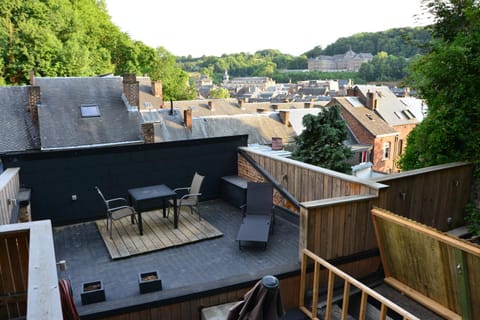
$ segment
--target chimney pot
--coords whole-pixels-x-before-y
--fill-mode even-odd
[[[147,144],[155,143],[155,136],[154,123],[143,123],[141,124],[141,128],[143,135],[144,139],[144,143]]]
[[[191,131],[192,129],[192,110],[189,108],[184,110],[184,122],[186,127]]]
[[[289,119],[289,111],[287,110],[281,110],[279,113],[279,115],[281,122],[287,126],[291,126]]]
[[[151,86],[152,90],[152,94],[156,97],[163,99],[163,88],[161,79],[156,81],[152,82]]]
[[[283,139],[280,137],[272,137],[272,150],[283,150]]]

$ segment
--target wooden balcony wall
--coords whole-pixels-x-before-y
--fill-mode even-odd
[[[200,313],[202,308],[222,304],[229,302],[238,301],[242,300],[245,293],[256,283],[252,283],[243,288],[225,288],[225,292],[218,294],[207,295],[203,296],[195,295],[189,297],[185,297],[180,301],[170,304],[162,306],[153,306],[148,309],[126,313],[121,315],[104,317],[101,319],[108,320],[123,320],[127,319],[132,320],[140,319],[144,320],[148,319],[185,320],[200,319]],[[285,309],[297,308],[299,304],[299,298],[297,294],[292,294],[292,292],[299,292],[300,280],[300,274],[294,275],[287,278],[280,278],[280,295]]]
[[[471,197],[473,170],[472,163],[457,162],[394,174],[375,180],[375,181],[389,186],[383,191],[374,205],[442,231],[450,230],[465,225],[464,216],[464,209]]]
[[[464,162],[453,163],[395,174],[373,181],[368,181],[288,159],[254,152],[246,148],[242,148],[300,202],[300,250],[307,249],[324,259],[329,260],[341,257],[353,256],[378,248],[370,213],[373,205],[390,210],[397,210],[402,215],[441,230],[452,229],[464,224],[464,207],[469,200],[472,181],[472,165]],[[239,174],[249,179],[261,178],[254,168],[239,156]],[[375,270],[376,264],[372,262],[371,271]]]
[[[9,168],[4,171],[0,176],[0,225],[4,225],[10,223],[11,212],[13,204],[11,199],[15,199],[20,187],[19,173],[20,169],[18,168]]]
[[[340,197],[356,195],[374,195],[378,194],[378,189],[382,186],[377,183],[355,177],[283,157],[263,154],[247,148],[243,147],[241,149],[246,152],[262,167],[284,188],[299,202],[305,202]],[[240,155],[238,157],[238,175],[242,176],[248,180],[254,181],[262,178],[258,172]]]
[[[63,319],[57,275],[51,223],[47,220],[6,225],[0,225],[0,319],[17,319],[23,317],[40,320]]]
[[[372,212],[376,233],[379,240],[381,256],[385,274],[385,281],[407,295],[435,311],[447,319],[477,319],[480,314],[480,288],[478,284],[480,280],[480,246],[476,244],[446,234],[437,230],[382,209],[374,208]]]

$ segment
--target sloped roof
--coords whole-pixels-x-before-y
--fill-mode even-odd
[[[338,102],[342,107],[345,111],[349,112],[352,116],[360,122],[363,127],[371,133],[374,137],[385,135],[390,135],[397,134],[397,131],[393,129],[393,128],[374,112],[363,105],[360,100],[356,97],[335,97],[332,103]]]
[[[243,103],[241,108],[238,102],[238,99],[232,98],[227,99],[189,100],[173,101],[173,107],[180,110],[183,115],[183,110],[192,109],[193,116],[197,117],[219,115],[252,114],[258,113],[257,109],[262,109],[265,111],[273,111],[272,105],[273,106],[278,109],[303,109],[306,103],[302,102],[276,103],[268,102],[261,102]],[[165,102],[165,108],[170,110],[170,102]],[[208,104],[210,100],[213,105],[213,110],[209,109]]]
[[[28,104],[28,86],[14,86],[10,87],[0,87],[0,153],[31,150],[38,148],[38,141],[36,140],[38,132],[33,126],[31,122],[31,115],[27,112]]]
[[[138,112],[128,112],[122,99],[123,88],[122,77],[83,77],[81,78],[36,78],[36,84],[40,86],[41,96],[41,106],[39,106],[39,123],[42,149],[57,149],[77,147],[91,147],[97,145],[104,145],[143,142],[140,127],[141,119]],[[82,117],[80,109],[81,104],[93,104],[98,106],[100,117]]]
[[[428,111],[428,107],[423,99],[421,99],[414,97],[402,97],[398,99],[406,105],[408,109],[412,112],[419,121],[422,121]]]
[[[403,103],[395,95],[387,86],[361,85],[357,85],[357,87],[365,98],[368,92],[372,92],[376,94],[377,104],[376,111],[388,124],[392,126],[418,123],[419,121],[408,107]]]
[[[281,123],[277,112],[265,112],[265,113],[225,115],[192,117],[192,131],[184,126],[183,114],[177,108],[172,116],[169,110],[164,109],[156,113],[156,121],[154,122],[155,142],[169,141],[238,135],[248,134],[248,144],[271,144],[272,137],[281,137],[284,143],[292,142],[295,135],[293,128]]]

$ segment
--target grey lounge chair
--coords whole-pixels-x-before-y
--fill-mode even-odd
[[[203,194],[200,191],[204,178],[205,177],[199,174],[200,173],[195,172],[194,176],[191,183],[190,187],[184,187],[176,188],[172,191],[179,193],[179,197],[177,201],[177,207],[180,213],[181,207],[189,207],[192,215],[194,211],[199,215],[199,221],[201,218],[199,208],[199,197]],[[173,204],[173,200],[169,200],[169,211]]]
[[[263,183],[247,182],[247,188],[246,203],[245,205],[244,216],[237,235],[237,239],[240,249],[247,244],[263,244],[263,248],[266,249],[269,237],[272,230],[272,226],[274,222],[273,199],[273,185],[270,183]]]
[[[110,238],[112,238],[112,224],[114,220],[119,220],[130,215],[132,224],[135,222],[135,216],[136,212],[134,208],[128,205],[128,201],[124,198],[120,198],[106,199],[100,189],[96,186],[94,187],[104,202],[106,207],[107,213],[107,232],[109,230]]]

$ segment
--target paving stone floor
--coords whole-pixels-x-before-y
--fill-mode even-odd
[[[221,200],[211,200],[200,203],[200,209],[203,217],[221,231],[225,235],[217,238],[146,254],[117,260],[111,259],[94,222],[58,228],[54,229],[54,242],[57,261],[66,260],[68,270],[59,272],[59,278],[67,278],[71,281],[75,303],[80,314],[87,316],[118,308],[126,308],[153,301],[178,297],[179,296],[239,283],[257,280],[268,274],[275,275],[298,270],[300,266],[298,253],[299,243],[299,234],[298,223],[290,216],[286,216],[284,212],[279,212],[276,216],[274,228],[265,251],[258,248],[246,248],[240,251],[236,239],[236,235],[243,215],[239,209]],[[80,292],[82,283],[102,279],[105,289],[106,301],[85,305],[81,305]],[[158,270],[164,290],[140,295],[137,281],[138,273]]]

